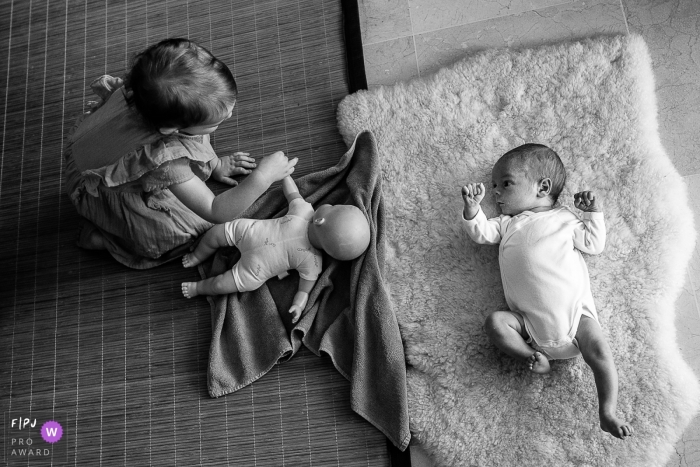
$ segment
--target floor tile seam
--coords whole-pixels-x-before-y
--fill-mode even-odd
[[[624,0],[619,0],[620,7],[625,25],[626,30],[628,35],[630,34],[630,30],[629,23],[627,17],[626,10],[625,12]]]
[[[409,15],[411,26],[411,34],[408,34],[373,42],[363,42],[363,46],[373,46],[411,37],[415,45],[415,37],[456,28],[472,25],[493,20],[511,17],[516,17],[520,15],[569,4],[573,3],[578,0],[567,0],[556,4],[546,6],[539,8],[535,8],[508,15],[496,16],[480,19],[476,21],[470,21],[458,24],[435,29],[416,32],[413,25],[413,20],[409,9]]]
[[[692,264],[688,264],[686,268],[686,278],[688,284],[690,288],[689,292],[692,298],[696,313],[698,314],[698,318],[700,318],[700,303],[698,299],[696,290],[696,286],[700,284],[696,284],[691,273]],[[686,185],[691,184],[687,177],[696,176],[700,176],[700,171],[699,173],[683,175],[682,178],[686,183]],[[695,249],[692,255],[698,254],[700,257],[700,240],[698,240],[696,244]],[[696,223],[696,229],[700,219],[695,219]],[[690,203],[692,204],[692,200]]]
[[[689,265],[686,269],[686,276],[688,283],[690,287],[690,291],[689,292],[692,297],[693,304],[697,315],[700,320],[700,305],[698,301],[695,284],[691,272],[691,268]]]
[[[409,22],[411,30],[411,43],[413,50],[414,54],[414,58],[417,72],[419,77],[421,76],[421,72],[418,60],[418,53],[416,45],[415,34],[415,30],[413,22],[413,16],[411,12],[410,4],[410,0],[407,0],[407,4],[409,5],[408,11],[409,17]]]
[[[557,3],[536,8],[533,8],[510,14],[486,17],[475,21],[469,21],[458,24],[430,30],[420,31],[416,34],[414,30],[414,35],[421,35],[438,32],[454,28],[467,26],[484,22],[512,17],[516,17],[524,14],[533,13],[550,8],[553,8],[574,3],[578,0],[564,0]]]

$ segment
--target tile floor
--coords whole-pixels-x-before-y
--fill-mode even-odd
[[[667,151],[687,183],[691,202],[696,218],[700,220],[700,159],[693,150],[700,147],[700,24],[700,0],[596,0],[576,1],[554,0],[359,0],[367,81],[370,88],[393,83],[428,74],[466,54],[487,48],[507,46],[523,47],[581,38],[601,33],[637,33],[642,35],[650,48],[656,77],[661,137]],[[678,342],[686,359],[700,376],[700,248],[697,248],[688,270],[685,288],[677,303]],[[687,429],[667,467],[700,465],[700,416]],[[413,466],[432,466],[427,454],[419,448],[411,448]]]

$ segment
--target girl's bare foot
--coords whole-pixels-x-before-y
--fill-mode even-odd
[[[194,252],[186,254],[185,254],[182,259],[182,263],[185,268],[193,267],[196,266],[202,262],[203,261],[199,259],[195,256]]]
[[[633,429],[631,425],[624,421],[619,419],[613,415],[612,417],[601,413],[600,416],[600,423],[601,429],[620,439],[625,439],[633,434]]]
[[[80,222],[78,237],[78,239],[76,243],[78,247],[90,250],[102,250],[106,249],[105,241],[104,237],[100,231],[95,225],[87,221]]]
[[[198,295],[197,290],[197,283],[195,282],[183,282],[181,285],[183,295],[187,298],[192,298],[197,296]]]
[[[549,362],[547,358],[539,352],[536,352],[527,359],[527,363],[530,370],[531,371],[538,374],[545,374],[550,372],[551,370]]]

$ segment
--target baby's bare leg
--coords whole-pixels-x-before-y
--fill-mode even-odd
[[[196,282],[186,282],[182,283],[182,293],[187,298],[191,298],[200,295],[220,295],[237,292],[238,290],[231,271],[229,270],[217,276]]]
[[[527,334],[524,327],[516,317],[511,312],[497,311],[492,313],[488,316],[484,325],[485,330],[492,343],[505,353],[513,357],[526,362],[531,371],[541,374],[550,372],[550,367],[548,359],[527,344],[525,338]]]
[[[212,255],[217,249],[228,245],[225,233],[225,224],[217,224],[205,233],[193,252],[184,255],[182,261],[184,267],[194,267]]]
[[[598,323],[593,319],[583,315],[580,321],[576,336],[582,356],[593,372],[599,400],[599,413],[601,429],[623,440],[634,432],[632,426],[623,420],[618,418],[616,414],[618,394],[618,377],[611,350]]]

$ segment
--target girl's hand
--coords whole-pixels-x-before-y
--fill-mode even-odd
[[[600,207],[596,203],[596,199],[594,194],[590,191],[583,191],[575,194],[574,197],[574,203],[575,207],[585,212],[600,212]]]
[[[224,156],[219,158],[219,163],[212,173],[212,178],[217,181],[231,186],[235,186],[239,183],[231,177],[239,175],[246,175],[251,173],[256,166],[255,159],[251,158],[248,153],[237,152],[232,156]]]
[[[475,182],[462,187],[462,197],[465,205],[463,214],[465,219],[470,220],[475,217],[479,210],[480,203],[483,199],[485,195],[485,188],[483,183],[476,184]]]
[[[258,166],[256,173],[259,173],[264,176],[269,185],[280,180],[281,180],[290,175],[294,172],[294,166],[298,163],[298,158],[291,159],[290,161],[283,152],[278,151],[270,155],[263,157]]]

